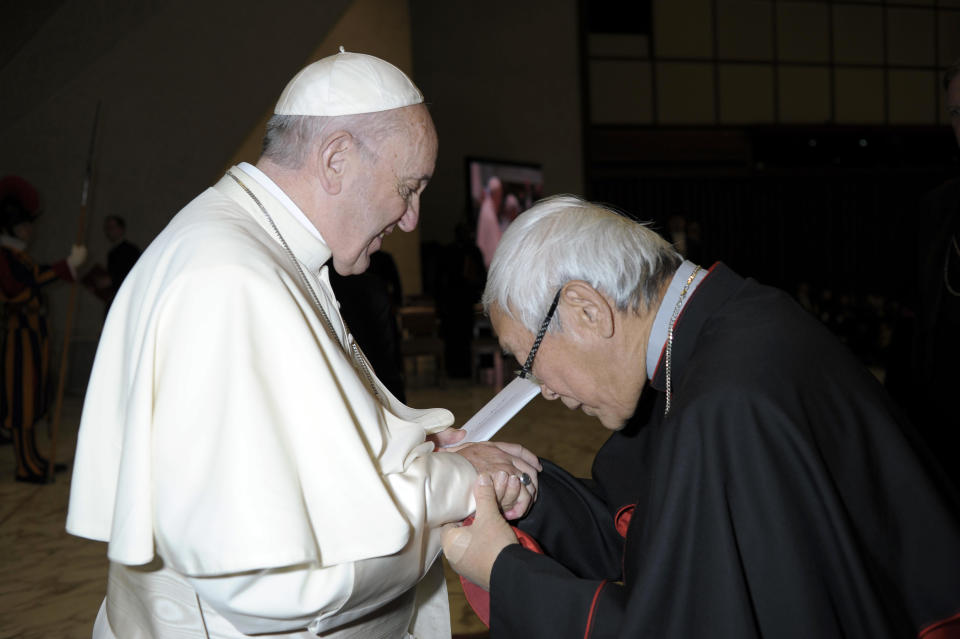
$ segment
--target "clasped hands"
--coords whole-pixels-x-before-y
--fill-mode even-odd
[[[441,450],[460,454],[470,460],[479,473],[474,490],[476,501],[476,514],[470,525],[448,524],[443,529],[442,544],[446,558],[456,572],[488,591],[493,564],[503,547],[519,542],[507,521],[517,519],[525,514],[536,498],[538,486],[538,472],[543,469],[537,457],[518,444],[484,442],[450,447]],[[451,444],[464,436],[455,432],[446,431],[432,437],[438,446]],[[519,473],[527,473],[532,481],[524,487],[518,477]]]
[[[466,434],[456,429],[448,429],[430,437],[439,452],[459,454],[471,462],[478,475],[487,475],[491,478],[493,490],[504,517],[508,520],[518,519],[526,513],[536,498],[538,483],[538,474],[542,467],[536,455],[518,444],[498,442],[476,442],[456,445]],[[525,487],[520,478],[524,474],[529,478],[529,482]]]

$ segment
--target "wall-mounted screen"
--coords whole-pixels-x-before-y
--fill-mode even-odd
[[[470,215],[469,223],[474,232],[477,245],[483,256],[484,266],[488,268],[494,251],[504,230],[515,217],[528,208],[543,195],[543,176],[541,167],[537,164],[468,157],[466,161],[468,204]]]

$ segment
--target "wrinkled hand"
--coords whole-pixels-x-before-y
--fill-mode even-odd
[[[497,499],[508,520],[518,519],[526,513],[536,498],[538,483],[538,472],[543,469],[536,455],[517,444],[499,442],[474,442],[446,449],[442,451],[459,454],[471,462],[478,474],[486,474],[490,476]],[[519,480],[520,473],[526,473],[532,482],[524,487]]]
[[[67,264],[73,269],[75,270],[85,262],[87,257],[87,248],[82,245],[73,245],[69,254],[66,259]]]
[[[474,488],[477,506],[475,518],[471,525],[451,524],[445,526],[442,535],[442,544],[445,555],[452,568],[458,573],[475,584],[489,591],[492,568],[495,561],[502,549],[509,545],[518,543],[516,536],[501,514],[497,504],[497,498],[490,476],[481,473]]]

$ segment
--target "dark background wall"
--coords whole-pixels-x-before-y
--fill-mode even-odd
[[[104,216],[114,213],[127,218],[129,239],[144,247],[180,208],[220,176],[230,156],[349,4],[346,0],[280,0],[272,2],[105,0],[49,0],[40,2],[6,3],[0,29],[0,41],[4,42],[0,62],[0,174],[19,174],[39,189],[43,208],[32,253],[36,259],[53,261],[65,256],[77,236],[81,191],[96,108],[101,105],[92,197],[88,207],[88,244],[91,262],[103,259],[107,246],[101,229]],[[72,361],[79,363],[73,386],[82,388],[103,317],[103,305],[83,290],[77,299]],[[67,286],[55,285],[48,292],[54,349],[60,348],[67,303]]]
[[[578,9],[577,0],[549,0],[465,2],[446,2],[439,0],[411,0],[412,41],[416,79],[430,102],[441,140],[438,166],[424,203],[425,214],[421,232],[423,241],[450,241],[456,222],[468,220],[465,158],[469,156],[540,165],[544,171],[544,193],[583,193],[582,115]]]
[[[594,198],[611,202],[655,223],[666,232],[669,218],[680,215],[700,225],[705,260],[722,259],[747,274],[792,291],[802,283],[837,293],[897,296],[915,262],[914,232],[924,224],[917,207],[922,193],[957,172],[957,145],[948,127],[941,83],[942,69],[960,57],[960,4],[954,0],[705,0],[647,1],[625,4],[602,1],[587,3],[582,21],[586,95],[584,147],[587,192]]]
[[[0,28],[0,174],[21,174],[40,188],[45,209],[34,254],[43,260],[64,256],[77,233],[76,218],[94,111],[101,104],[94,197],[89,210],[91,262],[101,258],[106,248],[99,225],[108,213],[127,217],[132,240],[145,246],[179,208],[216,179],[233,160],[254,160],[263,122],[285,81],[305,63],[333,52],[326,40],[351,15],[350,40],[407,68],[427,96],[441,137],[436,175],[424,197],[421,228],[400,252],[407,291],[417,292],[432,273],[419,271],[417,247],[451,243],[456,224],[467,219],[465,160],[467,155],[538,164],[544,169],[545,193],[570,192],[615,204],[665,229],[670,216],[680,214],[702,225],[704,259],[723,259],[744,273],[793,291],[801,282],[848,291],[895,295],[895,279],[908,265],[915,204],[922,192],[957,171],[956,148],[946,124],[938,78],[944,66],[960,54],[960,0],[861,1],[828,0],[655,0],[632,3],[570,0],[459,2],[424,0],[131,1],[40,0],[9,5]],[[102,319],[102,305],[82,294],[76,331],[93,350]],[[55,344],[60,343],[66,296],[62,287],[49,295]]]

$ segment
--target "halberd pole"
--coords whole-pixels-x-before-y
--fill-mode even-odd
[[[70,287],[70,292],[64,328],[64,338],[61,356],[51,432],[51,443],[47,476],[48,483],[53,481],[56,461],[57,438],[61,419],[70,344],[72,335],[72,327],[76,304],[79,278],[75,277]],[[85,244],[88,202],[92,186],[94,153],[100,113],[100,102],[98,102],[94,118],[93,127],[88,152],[85,174],[82,189],[76,244],[81,245]]]

